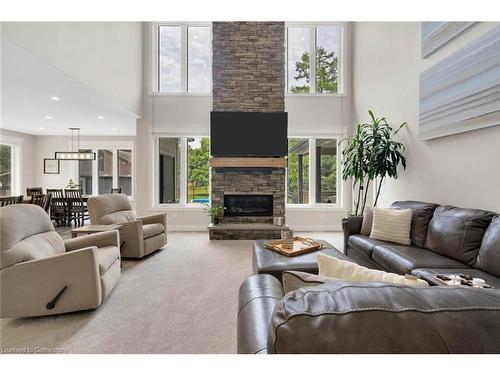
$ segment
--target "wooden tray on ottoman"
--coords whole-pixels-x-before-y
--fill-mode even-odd
[[[268,241],[265,243],[265,247],[270,250],[274,251],[280,254],[285,256],[292,257],[304,254],[315,251],[321,249],[322,245],[321,243],[312,239],[300,237],[296,236],[297,237],[293,237],[293,248],[289,249],[283,246],[286,241],[282,239],[278,240]]]

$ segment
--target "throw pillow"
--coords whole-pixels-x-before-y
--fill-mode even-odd
[[[407,285],[419,287],[424,287],[428,286],[428,282],[409,275],[404,276],[377,270],[370,269],[359,265],[355,263],[343,260],[320,253],[319,253],[317,257],[319,269],[319,275],[342,280],[358,282],[383,282],[402,285]]]
[[[373,208],[373,220],[370,238],[387,241],[408,245],[410,242],[410,232],[412,216],[412,209],[389,209]]]
[[[297,271],[286,271],[282,273],[282,277],[284,292],[286,294],[290,292],[304,287],[320,285],[328,282],[335,281],[336,279],[329,277],[318,275]]]
[[[363,218],[362,225],[360,233],[365,236],[370,236],[372,228],[373,214],[373,208],[371,207],[365,207],[364,213],[363,214]]]

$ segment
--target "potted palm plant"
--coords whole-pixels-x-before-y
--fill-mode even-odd
[[[405,121],[394,130],[385,117],[377,118],[370,109],[368,110],[372,122],[358,124],[354,136],[348,139],[344,139],[340,142],[345,142],[346,146],[342,152],[342,166],[343,164],[342,176],[343,180],[352,179],[353,187],[355,194],[354,210],[350,213],[356,216],[363,214],[367,201],[368,189],[373,182],[378,179],[375,189],[375,197],[374,206],[377,205],[383,182],[387,177],[397,179],[398,177],[398,166],[401,165],[406,169],[406,159],[403,153],[405,149],[404,144],[395,140],[395,137],[400,130],[407,125]]]

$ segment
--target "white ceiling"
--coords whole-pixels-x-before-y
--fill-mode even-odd
[[[137,115],[117,105],[56,68],[2,37],[1,46],[1,127],[7,129],[35,135],[69,135],[68,127],[81,127],[81,136],[100,135],[135,135]],[[52,100],[53,96],[60,98],[59,102]],[[50,115],[50,119],[45,118]]]

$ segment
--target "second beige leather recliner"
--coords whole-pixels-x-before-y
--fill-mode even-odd
[[[87,203],[91,224],[103,225],[110,224],[121,224],[120,237],[122,242],[121,247],[121,255],[125,258],[141,258],[161,248],[167,243],[166,234],[166,214],[164,213],[150,215],[141,217],[137,217],[135,211],[132,210],[128,197],[123,194],[107,194],[89,198]]]

